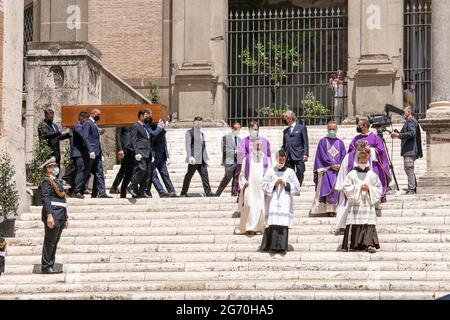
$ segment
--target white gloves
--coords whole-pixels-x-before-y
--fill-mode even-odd
[[[139,154],[135,155],[135,157],[136,161],[140,162],[142,159],[142,155]]]
[[[90,159],[94,160],[96,157],[95,152],[92,152],[89,154],[90,158]]]
[[[168,158],[166,161],[166,165],[169,166],[171,162],[171,159]]]
[[[166,125],[165,125],[164,121],[160,120],[158,124],[158,127],[162,129],[165,129]]]
[[[195,165],[196,163],[196,161],[194,157],[190,157],[189,162],[190,165]]]
[[[106,161],[105,160],[104,156],[102,156],[102,162]]]

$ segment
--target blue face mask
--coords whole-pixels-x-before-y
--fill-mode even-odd
[[[333,130],[329,130],[328,132],[328,136],[332,138],[335,138],[337,135],[337,131]]]
[[[53,168],[52,173],[55,175],[53,176],[58,176],[60,172],[60,171],[59,167],[54,167],[56,168]]]

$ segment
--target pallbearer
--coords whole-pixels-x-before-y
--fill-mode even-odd
[[[288,248],[288,231],[293,225],[293,194],[300,192],[300,184],[294,171],[286,166],[286,156],[285,151],[281,150],[276,154],[277,164],[274,168],[270,168],[264,176],[263,185],[263,190],[270,195],[269,200],[268,216],[260,249],[260,251],[279,252],[286,252]]]
[[[342,245],[342,249],[347,250],[365,250],[371,253],[375,253],[380,247],[376,228],[377,220],[375,205],[380,199],[382,194],[382,187],[380,179],[369,167],[369,155],[365,152],[359,152],[357,156],[358,164],[353,171],[350,172],[345,179],[343,189],[348,201],[348,205],[346,211],[346,227]]]
[[[328,213],[330,215],[335,215],[339,197],[339,192],[335,190],[335,187],[339,170],[342,162],[346,154],[345,144],[341,139],[337,138],[337,125],[335,121],[330,121],[327,128],[328,132],[327,136],[319,141],[314,164],[314,182],[316,186],[316,192],[313,206],[310,212],[310,215],[315,215]]]

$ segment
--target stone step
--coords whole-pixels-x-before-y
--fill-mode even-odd
[[[65,292],[48,294],[48,293],[16,294],[0,295],[0,299],[11,300],[433,300],[446,295],[440,291],[410,291],[406,292],[400,291],[351,290],[299,290],[291,291],[285,290],[281,291],[265,290],[215,290],[175,291],[160,291],[156,292],[152,291],[135,291],[99,292],[87,292],[75,293]]]
[[[102,218],[94,221],[90,220],[77,220],[71,221],[70,228],[94,228],[121,227],[126,228],[141,227],[145,226],[150,227],[201,226],[236,226],[239,222],[239,218],[230,219],[220,216],[216,218],[196,218],[172,219],[168,218],[160,219],[155,218],[139,219],[129,219],[125,215],[116,220]],[[377,219],[378,225],[412,225],[417,224],[430,226],[431,225],[450,225],[450,215],[437,217],[421,217],[415,216],[406,218],[398,217],[392,217],[386,216],[386,211],[384,211],[384,216]],[[294,225],[335,225],[335,218],[301,218],[297,216],[307,215],[308,211],[304,211],[300,215],[298,211],[293,214],[299,218],[294,218]],[[16,221],[16,227],[20,229],[38,229],[42,228],[41,217],[36,213],[34,221]]]
[[[16,284],[15,286],[8,285],[0,286],[1,290],[6,294],[14,294],[21,293],[25,294],[36,293],[61,293],[65,292],[69,293],[78,292],[86,293],[91,292],[108,292],[125,291],[144,292],[200,290],[253,290],[257,291],[282,290],[334,290],[338,291],[345,290],[365,290],[377,292],[386,292],[399,291],[403,292],[414,291],[433,291],[443,296],[450,289],[450,281],[418,281],[396,280],[348,280],[344,281],[334,280],[308,280],[304,279],[287,281],[283,280],[263,280],[259,279],[255,280],[213,281],[144,281],[139,279],[133,280],[127,281],[116,281],[112,280],[108,283],[103,282],[75,283]]]
[[[190,226],[168,227],[145,227],[122,228],[106,227],[88,228],[70,228],[64,231],[64,236],[109,236],[118,237],[126,235],[143,236],[170,235],[224,235],[233,234],[234,226]],[[378,225],[377,230],[380,236],[386,233],[407,233],[414,234],[445,233],[450,234],[450,225]],[[333,234],[335,231],[335,225],[297,225],[292,228],[288,234],[295,235],[301,234],[305,235],[320,234]],[[34,229],[16,230],[16,236],[20,237],[29,236],[36,237],[45,235],[42,227]]]
[[[432,262],[428,261],[418,262],[397,262],[381,261],[357,262],[353,261],[347,262],[314,262],[292,261],[272,262],[268,264],[265,262],[214,262],[158,263],[94,263],[90,264],[78,263],[74,264],[68,263],[63,266],[65,274],[90,273],[94,273],[98,272],[102,273],[113,272],[117,273],[130,272],[165,273],[174,272],[183,273],[181,272],[192,273],[215,272],[256,271],[268,273],[275,271],[295,271],[300,272],[315,271],[335,271],[352,273],[356,271],[378,272],[383,271],[392,271],[403,272],[402,277],[409,272],[426,271],[434,271],[449,272],[447,262]],[[33,265],[7,265],[5,275],[21,275],[25,274],[30,275],[33,270]]]
[[[115,263],[119,262],[136,263],[181,262],[222,262],[245,261],[265,261],[269,263],[276,261],[312,261],[319,262],[342,261],[353,262],[376,261],[417,261],[450,262],[450,253],[446,252],[387,252],[381,251],[372,255],[366,252],[338,252],[334,251],[324,252],[290,252],[285,255],[275,255],[253,251],[251,252],[210,252],[206,255],[195,252],[166,252],[162,253],[158,252],[124,253],[95,253],[57,254],[57,261],[61,263]],[[25,255],[23,256],[6,256],[6,265],[21,265],[40,264],[41,255]]]
[[[230,235],[194,235],[188,236],[180,235],[170,236],[166,235],[158,236],[120,236],[120,243],[129,245],[150,244],[170,245],[201,244],[253,244],[255,251],[261,242],[261,236],[251,236],[253,237]],[[382,238],[382,243],[446,243],[450,242],[450,234],[439,233],[431,234],[425,234],[385,233]],[[64,234],[59,243],[61,245],[112,245],[118,243],[117,237],[89,236],[67,236]],[[342,240],[342,236],[336,236],[332,234],[306,235],[298,235],[289,233],[289,243],[293,244],[297,243],[301,244],[306,243],[331,243],[340,244]],[[8,238],[9,250],[16,246],[42,246],[43,238],[39,236],[27,236],[27,237]]]
[[[118,282],[141,282],[144,288],[146,283],[159,286],[143,290],[202,290],[198,288],[189,288],[184,286],[191,284],[204,285],[206,290],[215,288],[207,286],[223,285],[228,281],[233,287],[227,289],[236,290],[239,282],[251,281],[253,284],[257,279],[262,285],[266,281],[276,285],[284,281],[284,285],[293,284],[299,281],[316,281],[323,284],[331,283],[343,286],[329,289],[345,289],[345,285],[355,280],[373,285],[374,289],[388,290],[390,287],[376,288],[377,284],[385,280],[418,283],[432,285],[443,290],[450,290],[450,271],[380,271],[376,270],[362,271],[350,271],[279,271],[275,272],[259,271],[230,271],[208,272],[115,272],[64,273],[53,275],[28,274],[16,275],[4,274],[2,277],[5,285],[13,283],[17,285],[32,284],[55,284],[62,283],[66,284],[101,283],[107,282],[111,283]],[[171,289],[158,287],[163,283],[171,286]],[[4,292],[5,288],[0,284],[0,292]],[[419,290],[411,287],[403,290]],[[261,286],[260,289],[272,289]],[[227,290],[225,287],[215,289]],[[326,289],[318,287],[314,288],[310,289]],[[302,288],[290,288],[300,290]]]
[[[184,244],[180,246],[179,244],[144,244],[122,245],[81,245],[71,246],[61,245],[58,250],[58,254],[98,253],[109,253],[113,254],[118,253],[163,252],[196,252],[200,253],[221,252],[250,252],[254,251],[259,247],[259,243],[231,244],[197,244]],[[386,243],[380,242],[383,252],[450,252],[450,245],[447,243]],[[334,243],[290,243],[290,249],[299,252],[334,252],[339,250],[342,240],[338,238]],[[8,249],[8,256],[40,255],[42,252],[42,246],[29,246],[27,247],[13,247]]]
[[[234,223],[231,221],[237,221],[238,214],[234,213],[232,209],[228,211],[198,211],[192,212],[186,211],[178,212],[172,211],[162,212],[129,212],[125,215],[123,212],[87,213],[74,208],[70,208],[69,215],[71,226],[75,223],[80,222],[97,226],[99,221],[101,223],[106,220],[112,223],[122,223],[123,221],[140,220],[147,225],[153,223],[149,220],[160,220],[162,221],[153,222],[162,225],[166,223],[177,223],[173,220],[181,220],[179,223],[190,225],[202,222],[201,220],[207,219],[211,220],[213,225],[221,224],[226,226]],[[414,224],[417,219],[426,218],[436,218],[436,223],[448,224],[450,213],[447,209],[384,209],[379,222],[384,223],[385,219],[398,219],[399,223],[404,224]],[[295,224],[310,224],[315,223],[316,219],[322,219],[330,224],[334,223],[335,218],[308,218],[309,208],[303,208],[301,209],[295,209],[294,214]],[[16,221],[16,226],[22,226],[22,223],[29,222],[38,223],[42,228],[41,219],[41,214],[36,212],[21,215],[21,220]],[[226,221],[220,221],[220,219],[226,219]],[[408,219],[400,218],[401,217],[408,217]],[[95,224],[91,221],[96,220]]]

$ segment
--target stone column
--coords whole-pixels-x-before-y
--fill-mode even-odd
[[[19,208],[19,213],[24,212],[27,208],[26,180],[25,173],[25,131],[22,125],[22,98],[23,72],[23,14],[24,4],[23,0],[17,0],[13,1],[0,1],[0,16],[3,16],[2,22],[0,29],[0,71],[1,75],[0,90],[0,151],[5,151],[10,155],[15,168],[16,174],[14,178],[17,184],[20,199]]]
[[[26,116],[26,155],[27,161],[31,161],[34,143],[37,139],[37,131],[38,125],[44,118],[43,110],[49,106],[55,111],[55,123],[60,124],[61,116],[61,105],[68,105],[84,104],[97,105],[101,104],[101,90],[102,86],[101,75],[101,53],[93,46],[85,42],[31,42],[29,46],[27,57],[27,87]]]
[[[420,122],[423,129],[427,131],[427,174],[419,179],[418,192],[427,194],[436,193],[450,193],[450,88],[448,77],[450,74],[450,65],[447,60],[450,55],[450,45],[448,36],[450,28],[450,7],[447,0],[433,0],[432,9],[432,36],[433,40],[432,49],[432,101],[426,115],[426,118]]]
[[[88,41],[88,0],[37,0],[34,5],[34,15],[36,23],[34,25],[35,31],[35,37],[34,41],[48,42],[55,41]]]
[[[226,20],[228,9],[228,1],[224,0],[173,0],[173,32],[171,89],[172,93],[172,112],[176,112],[178,117],[178,126],[191,126],[194,116],[203,116],[205,126],[223,126],[226,118],[227,85],[226,70],[227,61],[226,42]]]
[[[349,44],[349,65],[348,76],[349,80],[348,91],[348,116],[347,123],[354,123],[355,115],[382,114],[386,103],[392,104],[401,107],[403,99],[402,92],[403,60],[402,56],[403,44],[403,0],[349,0],[348,9],[349,28],[348,32]]]

